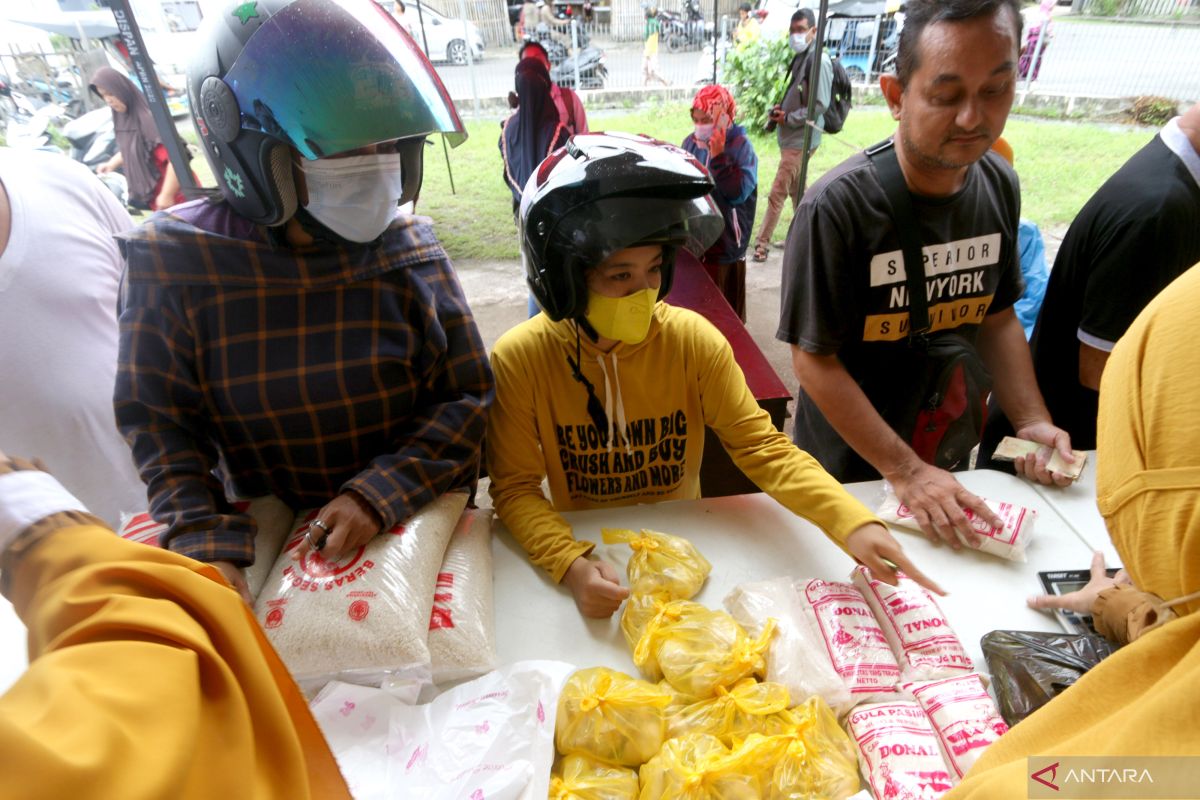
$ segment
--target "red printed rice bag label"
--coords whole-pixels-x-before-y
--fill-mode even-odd
[[[887,695],[893,693],[900,676],[899,667],[884,635],[861,593],[852,584],[813,579],[802,586],[800,594],[810,622],[818,632],[834,669],[846,684],[852,695],[861,700],[876,695]]]
[[[930,720],[938,737],[948,764],[961,779],[988,746],[1008,730],[985,686],[980,675],[973,673],[930,682],[905,684],[903,688],[914,696]]]
[[[881,800],[936,800],[953,787],[954,780],[948,771],[937,737],[924,711],[915,703],[906,701],[864,705],[853,709],[846,718],[847,729],[860,754],[860,768],[875,797]]]
[[[1004,522],[1002,526],[992,526],[977,515],[972,509],[964,507],[963,511],[973,530],[980,535],[969,540],[961,537],[963,544],[983,552],[1013,561],[1026,562],[1025,551],[1032,536],[1037,514],[1035,510],[1010,503],[985,500],[986,505]],[[910,509],[898,500],[894,493],[889,492],[876,514],[885,522],[920,532],[920,527]]]
[[[872,578],[866,567],[857,566],[852,574],[853,583],[862,593],[879,623],[905,678],[909,680],[929,680],[967,673],[974,669],[973,664],[934,598],[919,584],[901,574],[898,586],[892,586]]]

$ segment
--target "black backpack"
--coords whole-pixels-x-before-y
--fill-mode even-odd
[[[846,119],[852,107],[852,88],[848,74],[838,58],[831,59],[832,67],[832,79],[831,100],[829,106],[824,113],[824,122],[823,129],[825,133],[836,134],[842,130]]]
[[[831,58],[832,69],[831,102],[824,112],[823,132],[836,135],[843,129],[845,121],[852,107],[852,90],[849,76],[839,59]],[[810,73],[812,53],[817,52],[811,49],[800,68],[805,91],[804,97],[807,98],[808,77]]]

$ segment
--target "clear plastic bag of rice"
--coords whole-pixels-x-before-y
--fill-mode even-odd
[[[413,516],[331,563],[313,550],[298,559],[294,554],[318,511],[303,514],[289,536],[256,603],[254,613],[285,664],[302,686],[313,686],[331,679],[376,685],[392,673],[422,666],[428,675],[430,656],[427,640],[437,578],[448,543],[467,502],[467,493],[455,492],[441,496]]]
[[[564,756],[552,774],[548,800],[637,800],[639,792],[639,781],[637,772],[633,769],[608,765],[583,756]]]
[[[646,594],[662,591],[668,592],[676,599],[691,599],[699,592],[711,570],[711,565],[689,541],[677,536],[644,529],[639,532],[625,529],[601,529],[604,544],[626,543],[633,551],[628,563],[627,572],[631,591]]]
[[[671,700],[671,696],[655,685],[604,667],[596,667],[578,671],[569,678],[560,695],[556,723],[556,743],[558,751],[564,755],[583,755],[612,765],[638,767],[657,753],[662,745],[665,731],[664,708]]]
[[[724,606],[751,636],[758,636],[769,619],[776,621],[775,633],[767,654],[766,680],[786,686],[792,698],[821,697],[840,717],[856,703],[846,684],[835,670],[821,642],[813,632],[801,608],[794,580],[788,576],[762,581],[740,584],[724,598]]]
[[[432,663],[432,678],[438,684],[479,676],[496,668],[496,657],[491,534],[492,511],[488,509],[466,509],[452,536],[438,575],[429,627],[428,642]]]
[[[295,514],[285,503],[273,496],[266,496],[247,501],[237,501],[232,504],[236,511],[249,514],[255,521],[257,526],[254,542],[255,563],[243,569],[251,597],[258,597],[271,570],[294,523]],[[162,533],[166,531],[167,525],[154,520],[147,511],[132,515],[122,515],[120,528],[117,533],[123,538],[157,547]]]

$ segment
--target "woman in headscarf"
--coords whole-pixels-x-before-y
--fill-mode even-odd
[[[548,71],[538,58],[530,56],[519,61],[515,71],[515,79],[518,108],[502,125],[502,132],[499,143],[504,165],[504,177],[513,197],[513,210],[516,215],[523,187],[535,169],[551,152],[564,144],[570,136],[551,97],[551,81]]]
[[[1034,755],[1089,756],[1195,755],[1200,752],[1200,544],[1200,421],[1194,399],[1200,395],[1200,350],[1194,346],[1195,331],[1200,324],[1200,264],[1176,280],[1148,305],[1116,346],[1104,370],[1099,401],[1097,501],[1111,537],[1133,584],[1149,597],[1157,618],[1137,638],[1095,667],[1070,688],[1008,732],[985,753],[947,800],[1025,796],[1030,767],[1026,759]],[[1149,619],[1131,603],[1126,603],[1133,629]]]
[[[145,98],[137,87],[126,77],[110,67],[101,67],[93,76],[89,89],[103,100],[112,110],[119,153],[96,169],[99,174],[122,169],[128,183],[130,204],[137,208],[157,211],[185,201],[180,185]]]
[[[723,234],[701,259],[706,271],[741,320],[746,321],[745,290],[745,255],[755,215],[757,199],[757,156],[743,127],[734,123],[737,109],[735,100],[726,88],[720,85],[709,85],[700,89],[695,96],[690,113],[695,130],[682,141],[682,147],[706,166],[716,184],[712,196],[721,212],[725,223]]]

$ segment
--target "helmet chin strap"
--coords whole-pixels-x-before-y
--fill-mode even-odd
[[[572,372],[573,379],[583,385],[587,394],[587,402],[586,407],[590,418],[598,431],[606,431],[608,427],[607,415],[595,391],[595,386],[581,373],[581,337],[580,330],[582,326],[586,326],[590,336],[594,341],[599,337],[593,327],[584,319],[576,319],[576,352],[574,360],[568,355],[567,360]]]

